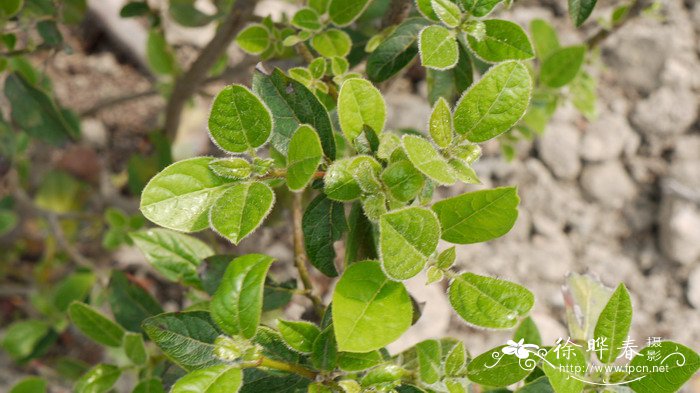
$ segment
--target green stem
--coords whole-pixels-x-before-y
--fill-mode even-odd
[[[287,372],[293,373],[312,380],[315,380],[318,374],[318,373],[298,365],[275,360],[265,357],[260,360],[259,366]]]

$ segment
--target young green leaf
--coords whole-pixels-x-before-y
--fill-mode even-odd
[[[350,24],[358,18],[363,13],[370,3],[370,0],[330,0],[330,2],[328,10],[331,21],[338,26],[346,26]]]
[[[163,313],[163,309],[157,301],[144,289],[140,286],[130,281],[124,273],[115,270],[112,273],[109,285],[108,300],[110,304],[112,312],[117,322],[126,329],[133,332],[142,332],[141,324],[146,318]]]
[[[165,389],[163,388],[163,384],[161,380],[157,378],[151,378],[143,380],[136,385],[132,393],[165,393]]]
[[[526,67],[521,63],[510,61],[495,65],[484,75],[480,81],[471,87],[457,103],[454,114],[455,131],[466,136],[468,140],[474,142],[482,142],[490,139],[510,129],[524,114],[528,106],[532,89],[532,80]]]
[[[353,162],[353,158],[346,158],[335,161],[328,169],[324,178],[324,189],[325,193],[330,199],[343,202],[356,199],[361,195],[361,190],[354,177],[350,169]]]
[[[308,124],[318,132],[325,155],[331,160],[335,159],[335,141],[333,135],[333,130],[327,110],[314,94],[302,84],[288,77],[280,69],[276,69],[269,75],[257,70],[253,75],[253,91],[265,101],[274,118],[273,134],[271,140],[271,144],[275,149],[283,154],[287,154],[290,140],[294,132],[303,124]]]
[[[105,346],[118,347],[122,345],[122,339],[125,333],[122,327],[112,321],[101,313],[86,304],[78,302],[73,302],[68,309],[68,314],[73,322],[80,331],[94,341]]]
[[[440,343],[436,340],[426,340],[419,343],[415,346],[417,353],[420,379],[427,384],[433,384],[439,381],[442,373],[441,360],[441,352]]]
[[[421,63],[424,67],[439,70],[444,70],[453,68],[457,63],[459,59],[458,43],[453,32],[446,28],[438,25],[432,25],[420,31],[419,38],[419,51],[421,59]]]
[[[546,361],[542,363],[542,369],[549,381],[554,391],[558,393],[582,393],[584,386],[583,377],[583,373],[576,370],[585,370],[587,361],[582,349],[571,344],[565,344],[569,347],[562,350],[565,342],[558,344],[559,348],[550,349],[544,357]]]
[[[287,183],[290,190],[295,191],[303,190],[312,178],[323,158],[323,152],[320,139],[314,129],[307,125],[302,125],[297,130],[290,141],[287,159]]]
[[[404,150],[412,164],[422,173],[431,179],[441,184],[454,184],[456,180],[447,161],[433,146],[429,141],[421,137],[413,135],[404,135],[402,139]]]
[[[349,54],[352,47],[352,41],[349,35],[344,31],[337,29],[330,29],[314,36],[311,41],[311,46],[322,56],[326,58],[343,57],[347,56]]]
[[[376,83],[379,83],[387,80],[398,73],[412,61],[418,53],[417,39],[420,31],[430,23],[422,18],[412,18],[406,20],[371,53],[367,60],[366,71],[370,80]]]
[[[553,26],[548,22],[542,19],[535,19],[531,21],[530,30],[538,59],[544,59],[560,48],[560,45],[557,33]]]
[[[138,333],[126,332],[123,338],[123,344],[124,350],[127,356],[133,363],[137,365],[142,365],[146,363],[147,357],[146,349],[145,348],[142,334]]]
[[[238,392],[243,380],[243,374],[241,369],[234,366],[221,364],[223,365],[217,365],[203,369],[193,371],[181,378],[175,383],[170,391],[172,393],[222,393],[220,392],[234,393]]]
[[[272,118],[269,111],[258,97],[245,87],[240,85],[231,85],[219,92],[213,102],[208,123],[210,135],[216,145],[227,152],[240,153],[260,147],[266,143],[272,130]]]
[[[214,251],[205,243],[191,236],[160,228],[132,232],[130,236],[134,243],[144,254],[148,262],[166,278],[176,282],[181,281],[188,285],[199,286],[200,282],[197,272],[197,268],[203,259],[213,255]]]
[[[338,349],[334,334],[333,326],[328,326],[317,336],[313,343],[311,357],[313,365],[318,369],[326,371],[331,371],[336,368],[338,353]]]
[[[478,17],[482,17],[488,15],[495,7],[504,0],[460,0],[465,10],[473,16]]]
[[[259,55],[266,51],[271,45],[270,33],[264,25],[255,23],[247,26],[236,36],[236,42],[242,50],[252,55]]]
[[[456,248],[453,246],[441,252],[438,256],[437,262],[436,266],[441,269],[448,269],[454,264],[456,257]]]
[[[641,350],[632,360],[629,364],[631,369],[644,371],[631,373],[627,379],[631,381],[628,386],[638,393],[670,393],[678,391],[700,368],[700,356],[690,348],[670,341],[664,341],[656,346],[649,346]]]
[[[419,194],[425,183],[425,177],[408,161],[402,160],[391,164],[382,172],[381,179],[391,195],[393,197],[399,201],[407,202],[413,199]]]
[[[531,370],[521,366],[521,360],[516,355],[501,353],[505,346],[499,346],[488,351],[474,358],[467,366],[467,377],[472,381],[484,385],[496,387],[504,387],[515,383],[525,379]]]
[[[468,354],[463,342],[459,341],[450,351],[445,358],[445,362],[444,367],[446,376],[455,377],[459,376],[463,373],[464,369],[467,364]]]
[[[222,333],[218,327],[211,318],[209,312],[199,311],[190,312],[183,312],[162,314],[146,319],[143,324],[143,329],[154,343],[158,346],[169,359],[182,368],[189,371],[206,368],[223,362],[214,355],[215,341]]]
[[[249,254],[235,259],[228,267],[221,284],[212,298],[210,306],[212,318],[225,332],[231,335],[241,335],[247,338],[253,337],[259,324],[262,307],[263,286],[267,272],[274,259],[268,256],[259,254]]]
[[[593,11],[598,0],[568,0],[569,14],[576,27],[580,26],[586,21]]]
[[[82,301],[86,298],[95,282],[95,275],[90,272],[78,272],[69,276],[60,282],[53,295],[53,305],[60,311],[65,312],[70,304],[74,301]]]
[[[7,352],[14,361],[23,362],[31,358],[37,347],[39,347],[42,341],[51,334],[51,327],[45,321],[31,320],[20,320],[9,325],[4,332],[1,344],[3,350]]]
[[[559,88],[564,86],[570,82],[575,78],[582,66],[585,59],[586,50],[585,46],[580,45],[562,48],[554,52],[543,61],[540,74],[540,79],[544,85],[554,88]]]
[[[210,214],[211,227],[218,233],[236,245],[260,226],[271,210],[275,200],[275,195],[271,188],[265,183],[255,181],[247,183],[239,183],[233,186],[220,197],[212,207]]]
[[[469,45],[477,56],[486,61],[493,62],[499,62],[507,60],[523,60],[530,59],[534,56],[534,52],[528,36],[522,28],[515,23],[504,20],[493,19],[483,21],[485,29],[485,35],[478,39],[472,35],[468,36]]]
[[[524,339],[524,343],[529,344],[534,344],[540,346],[542,345],[542,340],[538,329],[535,323],[530,316],[524,318],[516,330],[513,337],[513,341],[517,342]]]
[[[209,164],[216,159],[210,157],[198,157],[177,162],[169,166],[152,178],[143,190],[141,197],[140,210],[146,218],[162,227],[187,232],[194,232],[202,230],[209,226],[208,216],[209,210],[219,196],[231,185],[231,181],[218,176],[209,168]]]
[[[317,79],[321,79],[326,74],[327,68],[327,60],[319,57],[313,60],[309,65],[308,69],[311,74],[312,78]]]
[[[162,75],[173,75],[177,68],[175,57],[171,48],[167,42],[162,31],[151,29],[148,34],[146,50],[147,60],[150,67],[155,73]]]
[[[345,352],[367,352],[379,349],[392,342],[402,335],[411,325],[413,310],[410,298],[403,284],[389,280],[382,271],[379,262],[373,261],[356,262],[349,266],[337,284],[333,297],[332,317],[338,349]]]
[[[308,4],[310,8],[314,9],[320,15],[321,15],[325,14],[328,10],[330,2],[330,0],[308,0]]]
[[[598,359],[604,363],[611,363],[615,361],[621,351],[623,341],[627,338],[632,320],[632,306],[630,296],[624,284],[620,284],[612,295],[599,317],[594,330],[594,339],[603,341],[606,345],[600,347],[600,351],[596,352]]]
[[[476,275],[471,273],[464,273],[453,279],[449,289],[449,300],[455,311],[468,323],[482,327],[498,329],[511,328],[517,325],[519,317],[525,316],[530,310],[534,303],[534,296],[529,290],[515,283],[488,277]]]
[[[321,29],[322,25],[320,21],[319,14],[312,8],[307,8],[305,7],[296,12],[291,20],[291,24],[297,28],[306,30],[315,31]]]
[[[309,354],[313,352],[313,346],[315,341],[321,332],[317,326],[311,323],[302,321],[289,321],[279,320],[278,325],[278,329],[286,343],[293,349],[304,354]]]
[[[363,131],[364,126],[369,126],[377,135],[383,131],[387,114],[386,104],[379,90],[368,81],[363,79],[355,78],[344,82],[341,87],[338,98],[338,115],[341,128],[348,141],[353,142]]]
[[[436,203],[432,207],[441,223],[443,239],[456,244],[469,244],[487,241],[504,235],[513,227],[518,215],[517,207],[520,201],[515,187],[502,187],[489,190],[484,190],[467,193],[454,197],[445,199]]]
[[[431,6],[434,12],[439,19],[447,26],[452,28],[456,27],[460,24],[462,17],[462,12],[456,4],[450,0],[431,0]]]
[[[104,393],[110,391],[110,390],[119,378],[121,374],[121,369],[116,366],[104,364],[99,364],[91,369],[80,378],[76,383],[73,389],[74,393]]]
[[[590,120],[594,120],[598,117],[597,96],[597,80],[584,70],[577,75],[572,82],[569,83],[569,89],[571,96],[571,103],[585,116]]]
[[[429,129],[431,137],[437,146],[441,148],[446,148],[452,143],[453,137],[453,119],[449,104],[447,102],[444,98],[440,97],[433,108],[429,123]]]
[[[47,384],[45,380],[39,377],[26,377],[19,382],[14,385],[9,391],[9,393],[46,393],[47,389]]]
[[[428,209],[419,207],[411,207],[391,212],[381,216],[380,225],[380,251],[382,267],[389,278],[396,280],[403,280],[413,277],[422,270],[431,254],[435,252],[440,236],[440,225],[434,213]]]
[[[612,291],[603,284],[597,279],[589,275],[580,275],[576,273],[572,273],[567,276],[566,284],[563,289],[563,291],[566,297],[572,299],[571,306],[566,308],[566,320],[572,340],[576,340],[584,342],[594,338],[594,328],[601,313],[611,296]]]
[[[342,235],[347,229],[343,204],[329,199],[323,194],[319,194],[309,205],[306,210],[302,219],[302,227],[304,235],[304,239],[305,249],[311,263],[315,267],[324,274],[330,277],[334,277],[338,275],[335,265],[335,259],[336,255],[334,247],[334,242],[340,239]]]
[[[209,168],[217,175],[223,177],[235,180],[241,180],[250,177],[252,171],[252,167],[249,161],[243,158],[235,157],[230,157],[232,158],[216,159],[209,164]]]
[[[338,367],[342,370],[348,372],[357,372],[366,370],[375,366],[383,362],[384,360],[380,352],[375,350],[370,352],[362,353],[343,352],[339,353],[338,362]]]

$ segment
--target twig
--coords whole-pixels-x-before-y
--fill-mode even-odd
[[[392,0],[390,5],[382,21],[382,28],[386,28],[393,25],[397,25],[407,18],[410,13],[412,6],[412,0]]]
[[[639,16],[647,6],[647,1],[643,0],[633,0],[625,17],[616,24],[610,28],[602,28],[586,40],[586,45],[592,49],[597,47],[605,41],[610,36],[616,32],[629,21]]]
[[[151,89],[136,93],[131,93],[120,96],[112,97],[100,102],[84,111],[80,112],[80,117],[90,117],[95,115],[99,112],[110,107],[114,106],[134,100],[154,96],[160,93],[155,89]]]
[[[276,360],[266,357],[262,357],[261,361],[255,366],[259,366],[273,369],[293,373],[299,375],[308,379],[315,380],[318,373],[308,369],[299,365],[284,362]]]
[[[302,193],[294,193],[292,210],[293,220],[293,233],[294,259],[295,265],[299,273],[300,278],[306,291],[306,295],[313,303],[315,311],[319,317],[323,317],[324,307],[320,298],[313,293],[313,287],[308,270],[306,266],[306,255],[303,240],[302,217]]]
[[[245,22],[249,20],[253,12],[257,0],[238,0],[234,4],[226,18],[222,23],[213,38],[204,48],[188,70],[181,77],[176,80],[172,93],[166,107],[164,130],[169,139],[173,140],[179,127],[182,110],[187,101],[205,81],[210,70],[223,54]]]
[[[66,238],[57,216],[51,212],[43,212],[44,217],[47,219],[50,228],[60,248],[77,264],[83,267],[91,268],[91,269],[95,267],[93,263],[79,252]]]

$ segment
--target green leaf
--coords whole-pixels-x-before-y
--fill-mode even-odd
[[[338,98],[338,115],[341,128],[348,141],[353,142],[363,132],[364,126],[369,126],[377,135],[383,131],[387,114],[386,104],[379,90],[368,81],[363,79],[355,78],[344,82],[341,87]]]
[[[196,8],[193,0],[169,0],[169,13],[173,20],[179,24],[186,27],[203,27],[210,23],[215,19],[214,16],[208,15]]]
[[[337,29],[330,29],[314,36],[311,41],[311,46],[322,56],[326,58],[341,57],[341,58],[347,56],[350,52],[352,45],[352,41],[349,35],[344,31]]]
[[[504,0],[461,0],[464,9],[468,12],[473,16],[478,17],[482,17],[488,15],[495,7]]]
[[[255,182],[240,183],[233,186],[220,197],[213,206],[210,213],[211,228],[236,245],[260,226],[271,210],[275,200],[275,194],[269,186],[262,182],[254,181]]]
[[[440,20],[435,12],[432,7],[432,0],[415,0],[416,7],[420,14],[426,18],[436,22],[440,22]]]
[[[430,103],[434,105],[439,97],[442,97],[450,103],[456,102],[457,97],[461,96],[465,90],[469,88],[473,82],[473,68],[470,56],[463,44],[459,43],[458,47],[459,55],[459,59],[457,65],[449,70],[442,71],[430,69],[426,70],[426,80],[428,87],[428,99]]]
[[[449,352],[446,357],[444,366],[445,370],[445,375],[452,377],[458,376],[462,374],[466,365],[467,365],[468,354],[463,342],[459,341]]]
[[[252,166],[246,159],[237,157],[230,157],[232,158],[216,159],[209,164],[209,168],[217,175],[223,177],[235,180],[239,180],[249,178],[252,172]]]
[[[382,271],[379,263],[375,261],[365,261],[352,264],[346,270],[337,284],[333,297],[332,317],[338,349],[345,352],[369,352],[383,347],[400,337],[411,325],[413,310],[410,298],[403,284],[389,280]]]
[[[270,33],[264,25],[255,23],[249,25],[245,28],[237,35],[236,40],[237,45],[244,51],[253,55],[258,55],[264,53],[271,45]]]
[[[526,384],[520,388],[515,391],[515,393],[556,393],[553,389],[546,376],[541,376],[530,382],[528,382],[529,378],[526,380]]]
[[[313,365],[318,369],[326,371],[331,371],[335,369],[337,363],[338,349],[334,334],[333,326],[328,326],[317,336],[313,343],[311,358]]]
[[[76,393],[105,393],[110,390],[119,378],[121,374],[121,370],[116,366],[104,364],[99,364],[91,369],[78,380],[75,385],[73,391]]]
[[[124,329],[96,310],[84,303],[74,302],[69,306],[68,313],[72,321],[80,331],[94,341],[105,346],[116,347],[121,346],[123,337],[125,333]]]
[[[164,312],[159,303],[142,287],[130,281],[124,273],[114,270],[112,273],[109,285],[108,300],[110,304],[112,312],[117,322],[126,329],[133,332],[142,332],[141,323],[147,318]]]
[[[330,0],[308,0],[308,4],[310,8],[314,9],[320,15],[321,15],[325,14],[328,10],[330,2]]]
[[[419,50],[422,66],[437,70],[444,70],[453,68],[457,63],[459,59],[458,43],[453,32],[444,27],[437,25],[427,27],[420,32],[419,37]]]
[[[134,17],[143,16],[149,13],[150,9],[146,1],[131,1],[123,6],[120,11],[119,17],[124,18],[129,18]]]
[[[595,326],[593,339],[601,340],[607,345],[600,347],[601,351],[596,352],[597,356],[602,363],[611,363],[616,360],[622,349],[622,343],[626,339],[630,329],[632,320],[632,306],[630,296],[624,284],[620,284],[610,298],[607,304],[601,313]]]
[[[86,298],[95,282],[95,275],[90,272],[79,272],[71,275],[60,282],[53,296],[53,302],[55,307],[61,312],[65,312],[70,304],[74,301],[81,301]]]
[[[193,371],[181,378],[175,383],[170,391],[172,393],[234,393],[238,392],[242,384],[243,376],[241,369],[230,365],[225,365],[217,365],[203,369]]]
[[[149,263],[165,277],[169,280],[199,287],[200,282],[197,272],[197,268],[203,259],[213,255],[214,251],[205,243],[193,237],[166,229],[156,228],[132,232],[130,236],[134,243],[145,255]]]
[[[504,354],[502,351],[505,346],[499,346],[484,353],[473,359],[467,366],[467,377],[472,381],[484,385],[496,387],[504,387],[515,383],[524,379],[532,371],[521,366],[520,360],[517,356],[510,354]]]
[[[320,139],[314,129],[307,125],[302,125],[297,130],[290,141],[287,160],[287,183],[290,190],[295,191],[303,190],[307,185],[314,175],[323,158],[323,152]]]
[[[586,21],[593,11],[598,0],[568,0],[568,4],[569,14],[576,27],[580,26]]]
[[[176,72],[177,68],[176,60],[171,47],[168,44],[162,31],[154,29],[151,29],[148,34],[146,52],[148,63],[153,72],[162,75],[172,75]]]
[[[163,384],[160,379],[154,378],[143,380],[134,388],[133,393],[165,393],[163,386]]]
[[[320,194],[310,203],[305,212],[302,221],[302,227],[304,235],[304,243],[306,252],[312,265],[324,274],[330,277],[334,277],[338,275],[335,265],[335,259],[336,255],[334,247],[334,242],[340,240],[342,235],[347,229],[343,204],[329,199],[324,194]]]
[[[289,321],[279,320],[278,325],[278,329],[287,344],[293,349],[304,354],[308,354],[313,352],[313,344],[321,332],[317,326],[311,323],[303,321]]]
[[[447,161],[433,146],[429,141],[421,137],[413,135],[404,135],[402,139],[404,150],[412,164],[421,172],[428,177],[440,184],[445,184],[449,185],[455,183],[456,179]]]
[[[485,35],[478,39],[472,35],[468,36],[469,45],[478,57],[486,61],[493,62],[499,62],[507,60],[522,60],[534,58],[534,52],[531,43],[524,30],[518,24],[504,20],[492,19],[483,21],[485,29]]]
[[[36,26],[37,32],[39,33],[43,40],[44,45],[52,46],[56,46],[60,45],[63,41],[63,37],[61,33],[58,29],[56,22],[48,20],[39,21]]]
[[[454,246],[445,250],[438,255],[436,266],[441,269],[448,269],[454,264],[456,257],[456,249]]]
[[[582,66],[585,59],[586,47],[581,45],[562,48],[554,52],[544,60],[541,67],[540,78],[544,85],[554,88],[559,88],[564,86],[570,82],[575,78]]]
[[[4,333],[1,345],[4,350],[9,354],[11,358],[18,362],[22,362],[29,358],[42,341],[50,332],[50,327],[46,322],[37,320],[24,320],[15,322],[8,326]]]
[[[146,218],[161,226],[179,231],[192,232],[203,230],[209,226],[209,210],[219,196],[232,184],[230,180],[219,177],[209,169],[209,164],[216,159],[209,157],[198,157],[177,162],[169,166],[152,178],[143,190],[140,207],[141,211]]]
[[[462,17],[462,12],[456,4],[449,0],[431,0],[431,5],[434,12],[439,19],[446,25],[453,28],[458,26],[460,24]]]
[[[429,257],[435,252],[440,236],[440,225],[434,213],[428,209],[419,207],[410,207],[394,211],[381,216],[380,225],[380,251],[382,267],[389,278],[396,280],[404,280],[412,277],[422,271]]]
[[[516,330],[513,337],[513,341],[518,341],[522,339],[527,344],[534,344],[540,346],[542,343],[540,333],[535,323],[530,316],[524,318]]]
[[[560,45],[557,33],[553,26],[548,22],[542,19],[535,19],[531,21],[530,30],[538,59],[544,59],[560,48]]]
[[[419,343],[415,346],[418,358],[419,371],[420,379],[427,384],[433,384],[439,381],[442,372],[441,361],[441,352],[440,343],[436,340],[426,340]]]
[[[258,369],[244,369],[244,383],[240,390],[240,393],[259,393],[264,392],[287,393],[305,393],[310,382],[307,378],[294,374],[286,374]]]
[[[356,202],[352,206],[348,219],[349,232],[345,244],[345,263],[350,264],[354,262],[369,259],[378,259],[377,248],[375,242],[375,228],[366,216],[363,214],[361,204]]]
[[[372,351],[370,352],[362,353],[342,352],[339,354],[338,365],[341,370],[348,372],[357,372],[366,370],[375,366],[385,361],[379,351]]]
[[[305,7],[297,11],[294,15],[291,21],[292,25],[300,29],[314,31],[321,29],[322,25],[319,19],[319,15],[314,9]]]
[[[588,72],[582,70],[569,85],[569,89],[572,103],[580,112],[590,120],[596,119],[598,115],[597,100],[597,80],[591,76]]]
[[[13,121],[24,131],[32,137],[55,145],[59,145],[79,135],[79,129],[66,119],[65,114],[47,94],[18,73],[12,73],[5,79],[4,93],[11,105],[11,116]]]
[[[272,130],[272,118],[269,111],[257,96],[245,87],[240,85],[230,85],[219,92],[213,102],[208,123],[209,130],[211,138],[218,147],[228,152],[241,153],[260,147],[266,143]]]
[[[325,155],[331,160],[335,159],[335,143],[333,135],[333,130],[328,113],[323,105],[313,93],[302,84],[288,77],[278,68],[268,75],[258,70],[253,75],[253,91],[265,101],[274,118],[273,134],[271,140],[271,145],[285,156],[288,152],[288,146],[293,133],[303,124],[307,124],[314,128],[319,134]]]
[[[441,148],[447,148],[452,143],[453,137],[453,119],[449,104],[447,102],[444,98],[440,97],[433,108],[429,123],[429,129],[431,137],[437,146]]]
[[[260,254],[249,254],[234,259],[227,269],[221,284],[212,298],[210,308],[213,320],[229,335],[241,335],[247,338],[253,337],[259,324],[262,308],[263,286],[267,272],[274,259],[268,256]]]
[[[17,14],[22,8],[24,4],[24,0],[5,0],[0,5],[0,16],[4,19],[8,19],[13,16]]]
[[[422,18],[412,18],[406,20],[373,51],[369,56],[367,60],[366,71],[370,80],[376,83],[379,83],[387,80],[398,73],[412,61],[418,53],[417,39],[419,32],[430,23]]]
[[[41,378],[37,377],[26,377],[16,384],[10,389],[9,393],[46,393],[47,389],[47,384],[45,380]]]
[[[517,207],[520,201],[515,187],[501,187],[493,189],[472,192],[439,201],[432,206],[440,221],[442,229],[442,238],[449,242],[457,244],[467,244],[483,242],[499,237],[507,233],[513,227],[518,215]]]
[[[347,26],[357,19],[366,9],[370,5],[370,0],[330,0],[329,8],[328,10],[331,21],[338,26]]]
[[[381,178],[392,197],[403,202],[407,202],[413,199],[419,194],[425,183],[425,177],[408,161],[402,160],[391,164],[382,172]]]
[[[144,365],[147,359],[147,355],[146,350],[144,345],[143,336],[139,333],[127,332],[123,338],[123,344],[124,350],[127,356],[133,363],[137,365]]]
[[[143,324],[143,329],[151,339],[163,352],[169,359],[179,366],[188,371],[207,368],[222,362],[214,355],[215,341],[218,336],[223,334],[211,318],[209,312],[194,311],[192,312],[166,313],[146,319]]]
[[[315,58],[309,65],[309,71],[311,74],[312,78],[317,79],[321,79],[326,74],[327,68],[327,60],[323,58]],[[338,58],[333,58],[336,59]]]
[[[584,378],[583,372],[576,372],[576,370],[586,370],[587,361],[584,352],[579,348],[571,344],[565,344],[569,347],[564,349],[564,344],[559,344],[558,351],[552,348],[544,357],[546,361],[542,363],[542,369],[547,377],[554,391],[558,393],[581,393],[584,387],[584,382],[580,380]]]
[[[700,368],[700,356],[690,348],[670,341],[664,341],[656,346],[649,346],[641,350],[639,354],[635,356],[629,364],[630,368],[643,371],[638,373],[633,373],[628,377],[631,381],[628,386],[637,393],[670,393],[678,391]]]
[[[510,61],[493,66],[480,80],[467,91],[457,104],[454,113],[455,130],[460,134],[464,134],[470,142],[482,142],[490,139],[510,129],[524,114],[528,106],[532,89],[532,80],[526,67],[521,63]]]
[[[609,289],[598,280],[588,275],[580,275],[572,272],[567,278],[563,291],[566,298],[570,299],[569,304],[566,309],[566,317],[567,323],[572,340],[584,342],[594,338],[594,328],[601,313],[611,296],[612,290]]]
[[[498,329],[511,328],[516,326],[520,317],[526,316],[534,304],[534,296],[529,290],[515,283],[488,277],[476,275],[471,273],[463,273],[452,280],[449,289],[449,301],[456,312],[468,323],[482,327]]]
[[[335,161],[328,169],[324,178],[324,189],[325,193],[330,199],[343,202],[354,200],[360,196],[361,190],[354,177],[350,169],[353,162],[354,158],[346,158]]]

